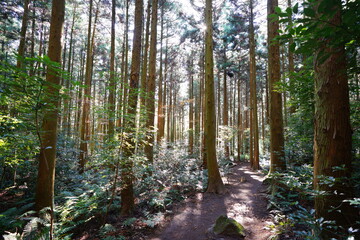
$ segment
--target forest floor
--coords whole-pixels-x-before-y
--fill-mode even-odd
[[[224,236],[214,236],[209,230],[216,220],[221,215],[226,215],[236,220],[244,226],[246,233],[245,240],[264,240],[269,238],[273,234],[266,227],[272,221],[267,210],[266,192],[266,187],[263,183],[264,175],[259,172],[251,171],[248,163],[242,163],[235,166],[224,180],[228,192],[223,195],[218,195],[206,193],[197,193],[192,197],[187,199],[185,203],[177,207],[172,217],[163,223],[155,233],[155,234],[149,237],[150,240],[211,240],[231,240],[236,238]]]

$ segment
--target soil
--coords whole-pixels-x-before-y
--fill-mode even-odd
[[[272,235],[270,231],[265,228],[271,221],[266,207],[267,205],[265,192],[266,186],[262,184],[264,177],[262,173],[250,170],[249,163],[242,163],[233,167],[230,174],[223,180],[226,185],[227,193],[223,195],[219,195],[207,193],[197,193],[176,210],[174,215],[152,236],[147,239],[155,240],[232,240],[237,238],[226,236],[215,236],[211,231],[212,226],[220,215],[226,215],[236,220],[245,227],[246,235],[245,240],[266,240]]]

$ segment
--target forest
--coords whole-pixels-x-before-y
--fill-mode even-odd
[[[55,0],[1,0],[0,8],[0,239],[27,239],[184,240],[223,239],[272,240],[293,239],[360,240],[360,1],[356,0]]]

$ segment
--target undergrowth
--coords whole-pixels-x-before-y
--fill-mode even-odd
[[[100,151],[94,155],[88,170],[83,175],[77,174],[76,161],[76,153],[72,147],[62,148],[58,157],[57,178],[55,189],[55,214],[54,235],[55,239],[75,239],[87,234],[102,239],[141,239],[145,233],[159,224],[166,215],[172,212],[173,203],[184,200],[188,196],[197,191],[206,189],[207,173],[201,169],[201,161],[195,155],[189,156],[184,145],[178,144],[173,146],[162,146],[157,149],[156,156],[153,164],[149,165],[141,155],[134,156],[134,183],[136,210],[132,218],[119,218],[121,202],[120,195],[121,187],[118,183],[112,200],[112,194],[114,175],[114,169],[111,164],[105,164],[97,159],[104,159],[106,153]],[[32,209],[34,200],[26,198],[25,202],[0,214],[0,226],[6,237],[14,239],[29,239],[28,236],[34,236],[30,239],[47,239],[50,226],[49,216],[45,214],[38,217]],[[221,160],[220,164],[225,167],[231,165],[229,161]]]
[[[270,239],[275,240],[289,239],[300,240],[317,240],[321,239],[320,234],[324,229],[337,232],[338,228],[334,222],[330,221],[326,221],[322,218],[316,218],[314,207],[314,198],[319,193],[313,190],[313,169],[311,165],[304,164],[300,166],[296,166],[291,170],[281,173],[276,173],[269,175],[266,181],[269,185],[268,192],[269,190],[269,198],[268,207],[274,223],[267,227],[274,233]],[[337,239],[356,240],[355,236],[358,232],[358,229],[349,228],[347,233]],[[360,200],[355,198],[356,199],[348,200],[350,204],[360,206]]]

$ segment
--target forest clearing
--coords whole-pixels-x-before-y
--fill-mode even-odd
[[[360,238],[360,1],[354,0],[55,0],[1,0],[0,8],[0,239],[163,240],[243,239],[248,240],[352,240]]]

